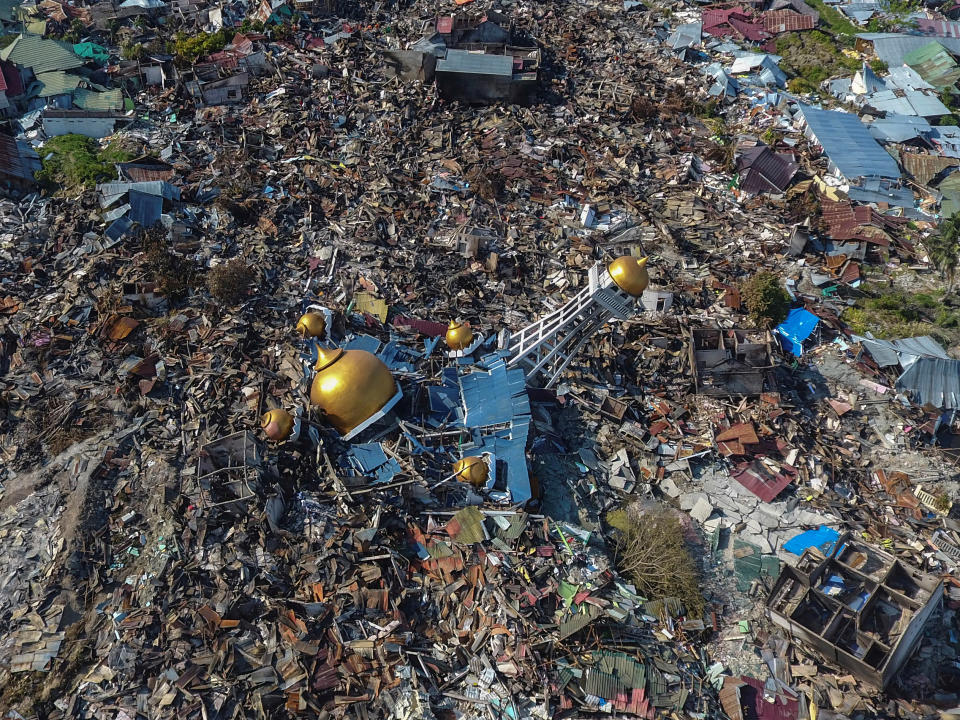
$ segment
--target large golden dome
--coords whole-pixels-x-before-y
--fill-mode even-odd
[[[325,349],[321,348],[315,368],[316,374],[311,386],[310,401],[325,412],[325,420],[336,428],[341,435],[347,434],[384,407],[397,392],[395,382],[387,366],[372,353],[361,350]]]
[[[454,463],[453,468],[456,480],[468,483],[476,487],[483,487],[486,483],[488,478],[489,472],[488,466],[481,457],[472,456],[474,457],[466,457]]]
[[[451,350],[458,351],[469,347],[473,340],[473,333],[469,323],[455,320],[450,322],[445,337],[446,343]]]
[[[617,286],[633,297],[640,297],[648,285],[649,279],[646,267],[647,257],[639,258],[631,256],[622,256],[612,261],[607,270]]]

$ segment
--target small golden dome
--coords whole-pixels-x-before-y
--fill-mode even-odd
[[[453,470],[455,474],[455,479],[461,482],[465,482],[477,487],[482,487],[486,484],[489,473],[488,467],[481,457],[466,457],[453,464]]]
[[[281,409],[273,409],[265,413],[261,418],[261,426],[268,438],[276,442],[282,442],[288,439],[292,432],[294,424],[294,418],[288,411]]]
[[[315,366],[316,373],[311,386],[310,401],[324,411],[326,421],[335,427],[341,435],[346,435],[382,408],[396,393],[396,384],[387,366],[372,353],[361,350],[326,349],[318,349],[318,360]]]
[[[322,313],[316,312],[309,312],[302,315],[297,324],[296,329],[302,336],[312,338],[321,337],[325,334],[326,328],[326,318]]]
[[[471,328],[469,322],[462,322],[455,320],[450,322],[445,337],[446,343],[450,349],[455,351],[462,350],[470,346],[473,340],[474,336]]]
[[[617,286],[633,297],[640,297],[648,285],[649,279],[646,267],[647,257],[639,258],[631,256],[623,256],[613,260],[607,270]]]

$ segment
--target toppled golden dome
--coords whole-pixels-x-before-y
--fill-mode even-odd
[[[453,464],[453,469],[456,480],[468,483],[476,487],[482,487],[486,484],[489,473],[488,467],[481,457],[465,457]]]
[[[301,335],[308,338],[323,337],[326,330],[326,318],[322,313],[316,312],[309,312],[302,315],[297,324],[296,329]]]
[[[451,350],[458,351],[469,347],[473,340],[474,336],[471,328],[469,322],[461,322],[453,319],[449,325],[445,337],[446,343]]]
[[[648,286],[649,278],[646,267],[647,257],[639,258],[631,256],[621,256],[609,264],[608,271],[617,286],[633,297],[640,297]]]
[[[268,438],[276,442],[282,442],[289,438],[292,432],[294,424],[294,418],[288,411],[281,409],[273,409],[265,413],[261,418],[261,426]]]
[[[361,350],[325,349],[321,348],[315,368],[316,373],[311,386],[310,401],[324,411],[326,421],[335,427],[341,435],[346,435],[383,408],[396,393],[396,384],[387,366],[372,353]]]

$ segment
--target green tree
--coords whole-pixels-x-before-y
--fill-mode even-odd
[[[952,291],[956,276],[957,269],[960,262],[960,215],[954,215],[941,223],[938,233],[930,236],[923,241],[930,260],[948,283],[948,291]]]
[[[744,301],[751,318],[759,327],[768,328],[778,325],[785,320],[789,312],[791,300],[789,295],[782,285],[778,276],[771,272],[765,271],[760,271],[744,283],[740,289]]]
[[[52,138],[46,141],[41,151],[42,158],[42,169],[36,173],[36,180],[51,190],[62,188],[71,189],[80,186],[93,187],[96,183],[116,177],[115,163],[131,159],[132,155],[117,143],[112,143],[102,150],[94,139],[81,135],[69,134]]]

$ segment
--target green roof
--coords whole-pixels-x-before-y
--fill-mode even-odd
[[[73,45],[73,50],[79,57],[96,60],[99,63],[103,64],[109,61],[109,53],[106,48],[91,42],[79,43]]]
[[[904,55],[903,61],[926,81],[938,88],[942,88],[954,85],[960,78],[960,69],[956,60],[945,47],[938,42],[932,41]]]
[[[72,75],[58,70],[37,74],[37,80],[40,84],[40,88],[36,95],[40,97],[49,97],[69,93],[75,90],[78,86],[81,78],[75,75]]]
[[[43,38],[35,35],[21,34],[9,45],[0,51],[0,59],[11,62],[24,67],[32,68],[36,75],[56,70],[66,70],[83,66],[83,60],[76,55],[73,51],[56,41]]]
[[[113,110],[121,110],[124,104],[122,94],[120,89],[114,89],[103,92],[98,92],[87,89],[77,89],[74,93],[74,104],[81,109],[106,111]]]
[[[941,214],[944,218],[948,218],[960,213],[960,172],[954,172],[941,182],[937,188],[942,195],[941,206]]]

